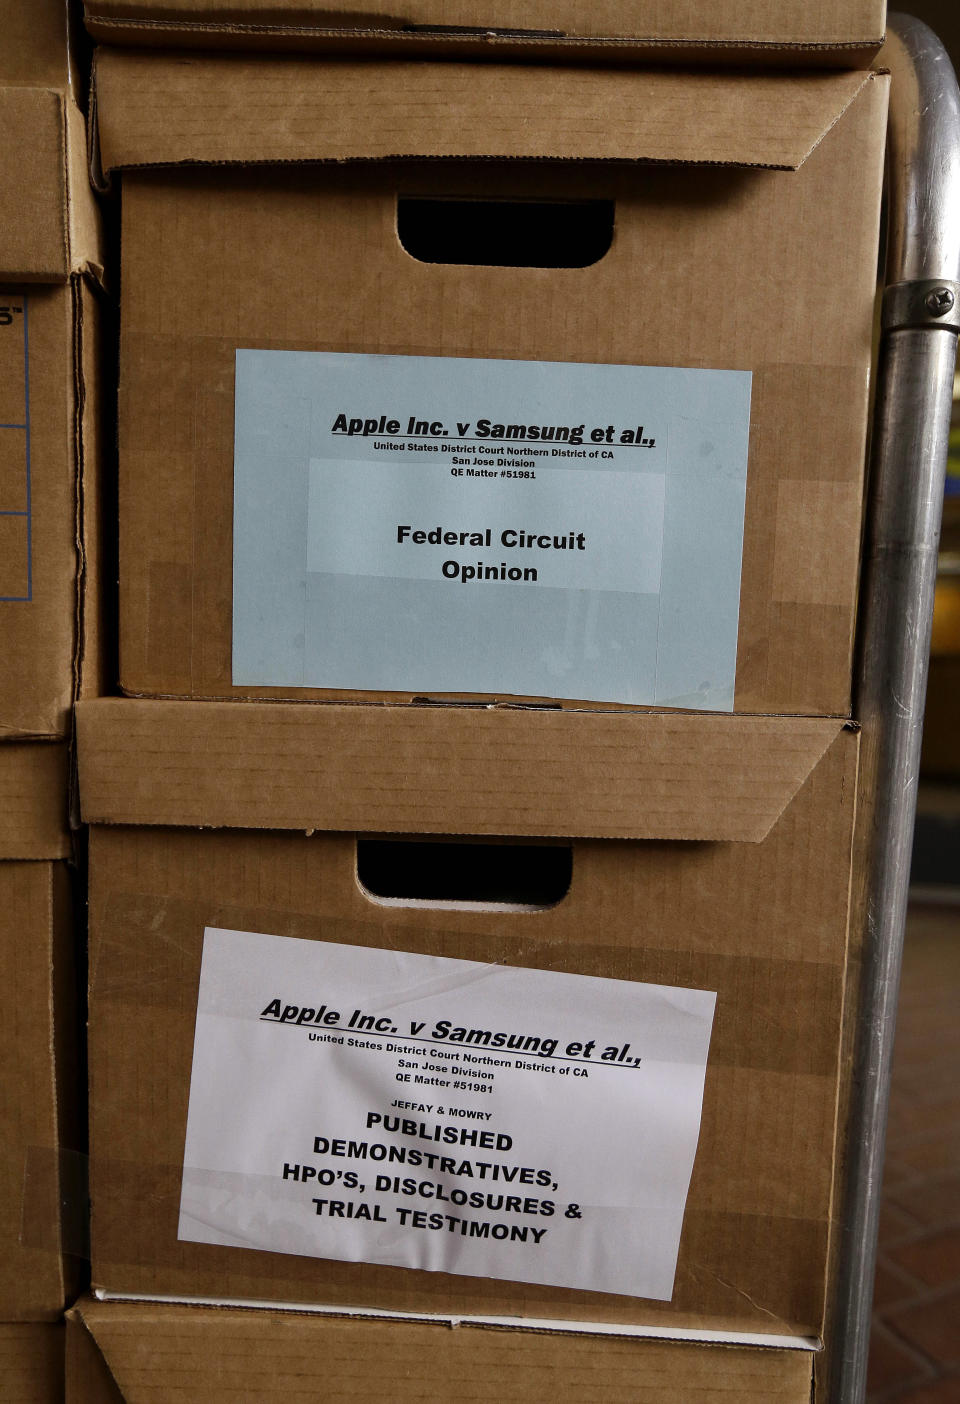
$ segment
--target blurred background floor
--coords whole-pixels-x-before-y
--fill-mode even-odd
[[[960,884],[951,902],[938,883],[937,901],[924,900],[923,888],[912,898],[908,919],[892,1082],[868,1387],[869,1404],[960,1404]],[[956,789],[954,819],[960,822],[960,788]]]

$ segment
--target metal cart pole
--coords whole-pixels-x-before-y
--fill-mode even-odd
[[[839,1274],[830,1331],[830,1404],[859,1404],[865,1392],[887,1106],[911,852],[936,565],[960,311],[960,98],[956,78],[943,46],[927,26],[907,16],[893,15],[882,59],[892,70],[888,158],[888,248],[877,386],[854,710],[863,727],[859,832],[860,911],[864,922],[864,949],[851,1099]]]

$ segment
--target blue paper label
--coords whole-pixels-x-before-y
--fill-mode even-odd
[[[359,690],[539,696],[731,710],[733,705],[749,423],[750,373],[734,371],[298,352],[238,350],[236,385],[233,683]]]

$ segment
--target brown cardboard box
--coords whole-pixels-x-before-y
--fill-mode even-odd
[[[65,1329],[63,1324],[22,1324],[0,1323],[0,1394],[5,1404],[61,1404],[64,1399],[64,1359]]]
[[[858,736],[838,721],[405,708],[371,709],[116,701],[80,704],[81,797],[91,833],[91,1139],[93,1280],[107,1294],[323,1305],[391,1313],[529,1320],[815,1337],[821,1332],[831,1220]],[[700,1137],[671,1303],[177,1241],[177,1224],[201,947],[204,925],[718,991]],[[566,898],[545,910],[381,903],[358,885],[356,837],[332,827],[377,832],[602,836],[573,840],[573,880]]]
[[[85,172],[85,124],[67,88],[65,71],[57,87],[0,86],[0,467],[0,649],[5,663],[0,680],[0,738],[60,738],[68,733],[73,697],[102,691],[98,671],[97,559],[99,290],[103,271],[96,211]],[[39,59],[27,47],[14,47],[23,62],[12,66],[34,76]],[[54,61],[49,54],[40,71],[45,74]]]
[[[803,1350],[751,1349],[470,1328],[453,1329],[437,1324],[351,1320],[262,1311],[219,1310],[83,1300],[67,1317],[67,1404],[147,1404],[159,1388],[168,1404],[191,1404],[202,1397],[214,1404],[276,1404],[298,1394],[336,1404],[359,1401],[432,1404],[483,1397],[521,1404],[571,1404],[602,1399],[607,1404],[706,1404],[733,1398],[745,1404],[809,1404],[812,1357]]]
[[[0,1322],[56,1320],[76,1286],[80,1240],[77,1232],[84,1205],[75,1198],[82,1097],[79,1081],[79,994],[74,946],[73,894],[65,860],[71,851],[67,825],[67,754],[63,745],[10,743],[0,747],[0,984],[3,1002],[0,1041]]]
[[[105,170],[123,173],[123,284],[120,411],[121,687],[137,695],[334,698],[359,694],[232,685],[234,365],[238,347],[722,368],[753,371],[753,394],[735,700],[739,712],[846,715],[848,708],[887,79],[861,73],[758,76],[414,63],[370,64],[184,57],[104,51],[96,72],[99,154]],[[400,247],[395,228],[398,192],[407,196],[616,200],[616,233],[607,257],[582,270],[417,262]]]
[[[475,0],[409,0],[398,6],[390,0],[368,0],[353,6],[319,0],[98,0],[86,0],[86,25],[97,40],[116,44],[263,49],[343,49],[463,56],[543,55],[550,59],[586,57],[603,62],[671,59],[675,61],[826,63],[850,66],[867,62],[883,38],[885,12],[884,0],[829,0],[814,7],[797,0],[734,0],[665,6],[652,0]]]

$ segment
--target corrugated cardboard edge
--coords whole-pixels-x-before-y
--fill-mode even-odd
[[[81,810],[87,823],[453,834],[761,842],[846,723],[834,718],[777,718],[746,716],[319,705],[211,703],[100,699],[79,703],[77,715]]]
[[[86,277],[73,282],[74,312],[74,448],[76,468],[76,541],[77,555],[76,646],[74,664],[74,697],[107,695],[110,690],[106,652],[111,635],[103,587],[103,550],[109,538],[107,523],[111,521],[110,505],[104,501],[103,458],[109,420],[105,404],[110,376],[108,328],[112,321],[110,304],[99,284]]]
[[[65,133],[65,185],[66,189],[70,272],[87,276],[98,287],[106,284],[106,261],[102,215],[89,180],[86,118],[69,96],[63,106]]]
[[[867,66],[883,43],[883,33],[870,33],[843,40],[758,40],[747,37],[718,40],[694,36],[668,39],[637,35],[574,36],[552,31],[515,32],[472,29],[400,29],[389,26],[349,26],[295,25],[167,19],[125,18],[95,13],[88,6],[85,16],[86,29],[97,42],[131,46],[241,49],[268,52],[299,51],[420,55],[439,58],[513,58],[528,61],[564,61],[713,63],[794,64],[851,67]]]
[[[393,61],[382,63],[313,60],[300,57],[251,59],[238,55],[163,54],[145,50],[101,50],[97,54],[91,100],[91,170],[101,187],[115,169],[170,165],[432,159],[612,160],[638,162],[723,165],[790,170],[801,166],[876,74],[866,71],[839,71],[790,74],[581,68],[502,64],[485,67],[483,84],[470,64]],[[509,107],[523,111],[523,121],[509,121]]]
[[[103,410],[101,381],[104,375],[103,324],[108,305],[105,239],[102,216],[89,180],[86,119],[70,99],[64,104],[67,208],[71,258],[70,288],[73,307],[72,388],[72,453],[74,480],[75,610],[72,666],[74,703],[81,695],[99,695],[106,691],[102,582],[100,570],[101,533],[104,529],[102,496]],[[75,778],[71,783],[71,793],[75,796]],[[79,816],[71,817],[75,828]]]
[[[345,1323],[368,1321],[382,1323],[408,1323],[481,1330],[521,1330],[532,1335],[565,1336],[591,1336],[603,1339],[673,1343],[712,1347],[736,1346],[817,1355],[822,1349],[822,1341],[811,1336],[659,1325],[635,1326],[569,1318],[552,1319],[512,1316],[449,1314],[338,1306],[223,1297],[156,1295],[114,1292],[95,1284],[91,1289],[95,1302],[105,1308],[121,1306],[165,1308],[170,1307],[207,1310],[270,1312],[281,1318],[302,1317]]]
[[[0,746],[0,860],[51,860],[69,858],[73,853],[67,822],[68,752],[66,745],[50,742],[2,742]]]

